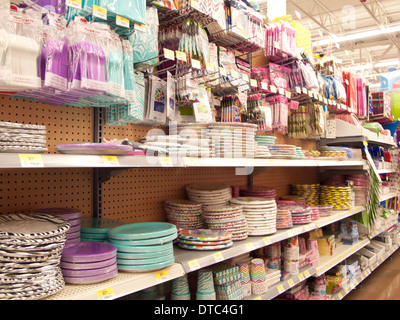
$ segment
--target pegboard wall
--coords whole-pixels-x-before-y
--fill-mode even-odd
[[[0,174],[0,214],[27,212],[38,208],[51,207],[72,207],[79,208],[82,212],[83,216],[88,217],[92,216],[92,169],[41,169],[5,170],[1,169]],[[45,125],[47,132],[47,141],[48,153],[55,153],[55,145],[63,143],[91,142],[93,138],[93,108],[78,108],[62,106],[53,106],[40,103],[0,96],[1,107],[0,112],[0,121],[31,124]]]

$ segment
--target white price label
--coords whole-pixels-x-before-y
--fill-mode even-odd
[[[163,50],[164,54],[164,58],[171,60],[175,60],[175,54],[173,50],[171,50],[164,48]]]
[[[130,23],[129,19],[126,18],[118,15],[116,15],[116,25],[121,27],[128,28],[130,27]]]
[[[65,6],[71,7],[77,9],[82,9],[82,1],[80,0],[66,0],[65,4],[67,5]]]
[[[191,59],[191,62],[192,68],[197,69],[201,69],[201,63],[200,61],[195,59]]]

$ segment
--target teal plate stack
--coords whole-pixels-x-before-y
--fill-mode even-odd
[[[172,265],[175,261],[173,249],[173,242],[177,237],[177,229],[175,225],[163,222],[143,222],[123,225],[110,229],[108,233],[109,242],[117,247],[117,260],[118,270],[130,272],[144,272],[158,270]]]
[[[81,241],[107,242],[108,242],[108,231],[113,228],[125,224],[124,222],[118,220],[103,218],[81,218],[81,234],[80,232]]]

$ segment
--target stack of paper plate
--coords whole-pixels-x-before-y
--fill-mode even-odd
[[[122,221],[112,219],[102,218],[81,218],[81,241],[89,241],[108,242],[108,231],[112,228],[126,224]]]
[[[351,207],[351,188],[349,187],[332,186],[322,185],[321,187],[320,200],[320,204],[325,205],[333,205],[333,210],[349,210]]]
[[[204,219],[202,215],[202,205],[194,203],[190,201],[183,199],[173,199],[166,201],[164,206],[166,213],[167,221],[175,225],[179,229],[199,229],[203,228],[204,224]]]
[[[296,147],[296,152],[295,157],[301,159],[305,158],[305,156],[303,152],[301,147]]]
[[[305,199],[306,204],[313,206],[319,205],[320,191],[320,185],[318,184],[298,184],[296,185],[292,185],[291,187],[292,193],[293,193],[302,197]]]
[[[320,216],[320,211],[318,206],[312,206],[311,209],[312,210],[311,215],[311,219],[314,220],[318,219]]]
[[[255,135],[255,140],[259,146],[268,146],[275,145],[275,142],[277,137],[273,136],[269,136],[257,135],[256,137]]]
[[[306,205],[291,205],[287,206],[280,206],[277,208],[284,210],[288,210],[291,212],[292,218],[292,223],[295,224],[303,224],[310,223],[311,221],[311,213],[312,211],[310,206]]]
[[[60,266],[66,283],[75,284],[89,284],[96,283],[110,279],[116,276],[118,273],[116,258],[117,248],[111,244],[102,242],[93,242],[87,241],[68,247],[63,250]]]
[[[243,206],[243,210],[247,223],[249,236],[255,236],[272,234],[276,232],[276,218],[277,208],[275,200],[269,200],[264,198],[254,197],[238,197],[233,199],[230,201],[234,204]]]
[[[50,215],[42,214],[33,214],[31,215],[19,214],[0,215],[0,300],[31,300],[44,298],[61,290],[65,284],[60,267],[61,256],[66,240],[66,233],[70,227],[68,221],[62,218]]]
[[[254,186],[252,187],[244,187],[240,188],[240,196],[243,197],[260,197],[270,199],[276,199],[276,191],[274,188],[266,186]]]
[[[6,122],[0,122],[0,152],[16,153],[20,152],[29,153],[40,153],[48,151],[46,137],[47,132],[46,130],[46,126],[41,125],[27,124],[16,123]]]
[[[277,145],[269,146],[269,150],[273,158],[294,158],[296,155],[296,146],[292,145],[286,145],[280,144],[282,145]]]
[[[248,236],[248,229],[246,219],[243,212],[243,207],[239,205],[226,205],[222,206],[210,206],[204,208],[204,215],[208,228],[212,230],[221,230],[229,232],[232,234],[232,240],[234,241],[246,239]]]
[[[195,230],[183,230],[179,231],[178,236],[178,243],[179,247],[186,249],[203,251],[208,250],[213,250],[224,249],[229,247],[233,245],[232,239],[232,235],[230,232],[221,230],[201,229]]]
[[[224,205],[228,204],[231,198],[231,190],[230,186],[222,183],[204,183],[202,184],[194,184],[186,186],[187,195],[190,201],[196,204],[201,204],[204,206],[211,206]]]
[[[208,134],[211,152],[211,157],[228,158],[254,158],[255,150],[255,142],[254,138],[257,125],[246,123],[214,123],[209,126]]]
[[[268,146],[257,145],[255,151],[255,158],[270,158],[272,156],[269,150]]]
[[[277,223],[277,229],[282,229],[291,228],[293,225],[292,219],[291,212],[290,210],[284,210],[279,207],[277,211],[277,220],[276,225]]]
[[[66,219],[70,224],[70,228],[66,234],[67,240],[65,245],[67,246],[75,244],[80,241],[81,225],[81,212],[79,209],[69,208],[43,208],[34,210],[34,214],[47,214],[60,217]]]
[[[319,212],[319,216],[330,216],[332,213],[333,205],[320,205],[318,206],[317,207]]]
[[[140,223],[127,224],[110,229],[108,235],[110,243],[116,246],[118,254],[117,261],[118,269],[123,271],[132,272],[143,272],[161,269],[171,265],[175,262],[174,254],[172,248],[173,242],[177,237],[177,230],[176,226],[170,223],[160,222],[144,222]]]

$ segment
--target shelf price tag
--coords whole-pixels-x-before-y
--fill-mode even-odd
[[[104,8],[96,5],[93,5],[93,16],[103,20],[107,20],[107,9]]]
[[[296,93],[301,94],[301,88],[297,86],[296,85],[295,91],[296,89]]]
[[[270,86],[270,91],[274,93],[277,93],[278,92],[277,88],[273,85]]]
[[[216,252],[218,253],[214,253],[213,256],[216,262],[219,262],[224,260],[222,253],[223,252]]]
[[[105,165],[118,166],[119,164],[119,162],[117,156],[102,156],[103,161]]]
[[[262,300],[261,296],[259,296],[254,299],[255,300]]]
[[[277,288],[277,289],[279,293],[283,293],[285,290],[283,286],[284,285],[279,285]]]
[[[305,272],[304,270],[304,275],[307,277],[311,276],[310,275],[309,271],[307,269]]]
[[[250,79],[250,83],[251,87],[257,87],[258,86],[257,81],[256,79]]]
[[[97,291],[97,296],[99,300],[108,300],[114,297],[115,294],[113,288],[111,287]]]
[[[268,84],[264,82],[261,82],[261,88],[264,90],[268,90]]]
[[[170,50],[166,48],[163,49],[164,57],[165,58],[169,60],[175,60],[175,54],[173,50]]]
[[[180,61],[187,62],[187,57],[185,52],[179,51],[175,51],[176,57],[176,59]]]
[[[302,281],[304,280],[304,277],[302,273],[301,272],[298,276],[299,280]]]
[[[146,31],[147,26],[145,24],[141,24],[136,22],[134,24],[134,29],[135,31],[139,31],[145,33]]]
[[[227,76],[227,70],[224,68],[220,67],[219,70],[221,75],[226,76]]]
[[[287,283],[288,283],[290,287],[294,286],[295,285],[293,279],[289,279]]]
[[[200,61],[195,59],[191,59],[191,62],[192,68],[197,69],[201,69],[201,63]]]
[[[170,157],[159,157],[160,163],[162,167],[171,167],[172,165],[172,161]]]
[[[263,239],[265,244],[268,245],[272,243],[271,239],[268,237],[264,237]]]
[[[199,269],[200,269],[200,265],[198,260],[196,259],[188,261],[188,265],[191,271],[193,271]]]
[[[129,28],[130,27],[130,23],[129,19],[126,18],[118,15],[116,15],[116,25],[119,26],[126,28]]]
[[[65,4],[67,5],[65,6],[71,7],[77,9],[82,9],[82,0],[66,0]]]
[[[246,242],[245,246],[248,251],[252,251],[254,248],[253,243],[251,242],[247,243]]]
[[[43,164],[42,158],[40,154],[19,154],[19,156],[22,168],[23,167],[44,167],[44,162]]]
[[[167,270],[160,270],[162,271],[155,272],[155,276],[157,280],[157,283],[161,283],[169,280],[169,276]]]

